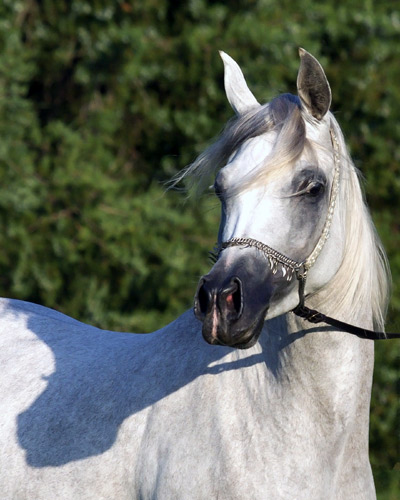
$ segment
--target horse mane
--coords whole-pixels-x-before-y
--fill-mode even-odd
[[[374,328],[383,330],[390,291],[390,273],[385,252],[377,234],[363,196],[360,184],[360,175],[349,155],[342,132],[334,116],[329,113],[332,128],[339,144],[341,167],[341,187],[340,192],[341,222],[345,228],[345,249],[342,263],[337,273],[323,289],[316,292],[322,301],[319,305],[326,314],[333,314],[339,317],[346,311],[348,321],[352,311],[356,312],[355,303],[370,307]],[[276,142],[271,153],[266,159],[262,169],[258,164],[239,185],[234,187],[234,191],[246,189],[254,185],[259,185],[274,175],[282,174],[284,170],[290,168],[306,148],[317,149],[326,153],[327,149],[306,138],[305,117],[298,97],[290,94],[282,94],[267,104],[251,109],[246,113],[229,121],[217,140],[172,180],[172,187],[186,178],[198,193],[204,191],[218,170],[227,164],[230,158],[247,140],[271,131],[277,131]]]
[[[319,304],[328,315],[340,316],[341,311],[347,311],[347,320],[350,321],[349,314],[355,317],[357,309],[353,306],[358,303],[370,308],[374,329],[383,330],[390,295],[391,283],[390,269],[384,248],[377,233],[364,198],[360,180],[361,175],[353,163],[349,153],[341,130],[334,116],[330,112],[331,126],[339,142],[341,169],[340,212],[341,222],[345,228],[345,246],[342,263],[337,273],[324,288],[318,292],[324,298]]]

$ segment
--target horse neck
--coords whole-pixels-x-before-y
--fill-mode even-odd
[[[272,393],[278,394],[282,400],[289,398],[296,401],[295,406],[302,411],[314,413],[330,421],[329,414],[336,415],[334,419],[343,418],[343,421],[352,422],[360,415],[360,432],[364,432],[368,425],[369,406],[372,381],[374,350],[373,342],[365,341],[347,333],[338,331],[325,325],[317,326],[306,322],[291,313],[267,322],[266,327],[269,331],[263,337],[263,351],[270,374],[268,384],[269,388],[274,387]]]

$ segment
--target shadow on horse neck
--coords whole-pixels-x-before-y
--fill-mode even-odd
[[[152,334],[128,334],[103,331],[75,322],[46,322],[42,316],[30,315],[27,327],[50,349],[54,362],[54,372],[45,379],[48,385],[29,407],[18,416],[18,436],[20,444],[26,451],[27,462],[34,467],[58,466],[104,453],[113,446],[117,438],[119,428],[126,419],[162,401],[170,395],[183,389],[190,392],[190,384],[201,377],[214,376],[231,371],[233,383],[238,383],[235,373],[261,364],[266,377],[278,379],[280,375],[282,350],[286,348],[295,340],[303,336],[305,332],[289,335],[284,317],[278,318],[267,323],[268,334],[262,335],[259,343],[252,349],[243,351],[221,346],[210,346],[202,339],[198,322],[190,310],[164,329]],[[190,394],[186,401],[191,402]]]

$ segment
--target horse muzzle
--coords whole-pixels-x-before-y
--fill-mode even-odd
[[[228,267],[224,264],[224,260],[222,257],[215,265],[210,273],[200,279],[194,302],[194,311],[197,318],[203,323],[202,332],[204,339],[210,344],[227,346],[245,349],[253,346],[257,341],[262,329],[272,291],[270,271],[264,259],[246,260],[242,259]]]

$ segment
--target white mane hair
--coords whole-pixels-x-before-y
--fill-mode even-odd
[[[345,228],[345,240],[343,261],[337,273],[324,289],[323,294],[324,298],[323,303],[327,314],[340,316],[340,310],[355,311],[354,304],[366,304],[370,307],[374,329],[383,330],[391,289],[391,275],[386,254],[371,218],[360,184],[360,174],[351,159],[341,130],[334,116],[330,112],[331,127],[339,142],[341,177],[340,199],[341,221]]]
[[[319,297],[318,305],[323,308],[324,313],[340,317],[341,311],[351,311],[355,303],[369,304],[375,329],[383,330],[390,292],[390,272],[385,253],[370,216],[360,185],[360,176],[349,155],[342,132],[334,116],[329,113],[332,129],[338,140],[341,166],[340,219],[345,228],[345,247],[343,261],[336,275],[324,288],[316,293]],[[257,165],[250,172],[245,179],[232,188],[234,192],[258,185],[290,168],[303,152],[305,148],[311,148],[315,154],[327,150],[323,146],[307,139],[305,121],[299,98],[290,94],[282,94],[267,104],[252,109],[229,122],[218,139],[172,180],[173,186],[185,178],[189,179],[189,184],[200,194],[209,184],[212,176],[227,163],[232,154],[249,139],[271,131],[277,132],[277,139],[272,152],[261,167]]]

